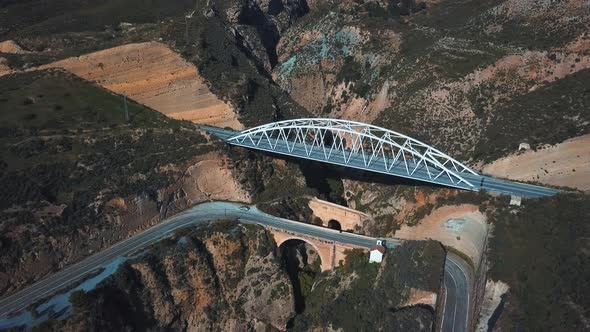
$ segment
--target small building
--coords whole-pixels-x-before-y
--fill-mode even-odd
[[[531,148],[529,143],[523,142],[519,144],[519,145],[518,151],[526,150],[525,151],[530,149]]]
[[[371,263],[375,262],[376,263],[381,263],[383,259],[383,257],[386,251],[386,249],[383,245],[382,241],[378,240],[377,243],[370,248],[370,253],[369,262]]]
[[[511,195],[510,205],[517,206],[521,206],[522,198],[519,196]]]

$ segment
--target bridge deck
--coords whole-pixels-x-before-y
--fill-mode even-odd
[[[284,140],[273,140],[269,143],[265,138],[257,145],[248,139],[240,143],[227,140],[241,132],[233,130],[202,126],[202,129],[224,140],[229,144],[264,151],[347,167],[417,180],[455,188],[476,191],[482,190],[499,193],[515,195],[523,197],[539,197],[555,195],[559,190],[534,185],[499,179],[484,175],[476,175],[466,172],[460,173],[463,178],[471,183],[473,187],[463,182],[452,181],[449,177],[441,176],[432,181],[429,173],[438,173],[436,169],[428,169],[422,164],[409,176],[403,162],[399,160],[392,166],[395,161],[390,158],[375,157],[367,166],[362,155],[358,153],[336,151],[331,154],[327,155],[322,147],[318,146],[312,147],[290,141],[288,147]],[[254,141],[258,142],[259,136],[254,136]]]

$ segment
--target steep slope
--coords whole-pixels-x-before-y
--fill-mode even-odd
[[[201,331],[270,330],[285,330],[288,321],[295,313],[291,286],[286,272],[282,268],[274,253],[274,241],[262,227],[220,221],[208,226],[184,230],[173,238],[165,240],[121,266],[116,273],[103,282],[95,289],[86,293],[78,294],[74,303],[74,315],[63,322],[49,322],[42,325],[43,330],[65,331],[88,330],[138,330]]]
[[[11,292],[49,273],[132,234],[195,203],[208,199],[250,200],[249,190],[238,182],[218,142],[210,141],[187,122],[170,119],[151,109],[128,101],[129,120],[125,120],[123,98],[64,72],[53,70],[10,75],[0,78],[0,184],[4,189],[0,195],[0,293]],[[206,173],[211,181],[220,183],[224,186],[211,186],[198,180]]]
[[[586,135],[577,137],[552,146],[548,146],[535,151],[528,151],[502,158],[486,165],[483,169],[483,172],[496,176],[526,181],[533,181],[560,186],[565,186],[582,190],[590,190],[590,148],[590,135]]]
[[[41,66],[40,69],[53,68],[62,68],[87,80],[94,82],[116,93],[125,95],[138,102],[159,111],[172,118],[192,121],[192,122],[236,129],[244,128],[237,119],[237,115],[230,105],[212,94],[203,78],[199,74],[195,66],[184,60],[180,55],[161,43],[149,42],[151,43],[130,44],[92,53],[75,58],[70,58]]]
[[[589,43],[590,7],[583,1],[489,1],[442,1],[419,3],[404,8],[413,2],[343,1],[321,12],[309,14],[288,30],[279,43],[277,51],[279,62],[273,70],[273,78],[298,102],[316,115],[344,118],[370,122],[408,134],[431,143],[462,160],[489,162],[517,150],[519,143],[528,142],[534,147],[558,143],[589,132],[588,93],[585,83],[590,65]]]
[[[489,276],[491,280],[505,282],[510,288],[489,321],[481,323],[496,331],[517,330],[585,331],[589,329],[588,313],[590,309],[590,296],[586,286],[590,272],[590,247],[587,239],[590,235],[590,227],[586,221],[590,218],[590,201],[587,195],[563,195],[529,202],[517,211],[504,205],[498,206],[490,216],[494,225],[494,235],[490,240],[491,266]]]

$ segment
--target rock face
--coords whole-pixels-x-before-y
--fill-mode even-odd
[[[530,141],[532,148],[546,143],[553,144],[590,132],[586,109],[589,104],[586,92],[572,88],[583,86],[590,70],[589,45],[590,8],[582,1],[491,1],[479,6],[478,2],[428,1],[425,5],[418,2],[403,9],[410,1],[388,1],[343,1],[331,7],[331,11],[317,15],[311,14],[283,34],[277,48],[278,62],[271,73],[276,82],[300,104],[316,115],[370,122],[420,138],[464,160],[495,159],[516,149],[519,142]],[[546,112],[547,105],[553,105],[551,112]],[[552,95],[548,90],[561,91]]]
[[[0,76],[6,75],[12,73],[13,71],[7,63],[7,61],[5,58],[1,57],[0,58]]]
[[[183,182],[183,190],[186,194],[186,198],[189,204],[199,202],[210,199],[248,202],[251,201],[250,193],[245,190],[236,179],[235,171],[232,169],[226,156],[218,152],[212,152],[202,156],[199,156],[194,164],[187,168]]]
[[[503,297],[508,292],[510,287],[504,282],[500,281],[487,280],[485,287],[485,297],[482,302],[482,307],[476,328],[476,332],[482,332],[487,331],[494,327],[495,321],[490,321],[498,307],[505,301]]]
[[[75,315],[65,322],[53,326],[53,330],[76,330],[81,327],[86,330],[119,330],[220,331],[285,329],[288,321],[295,314],[292,288],[286,273],[275,256],[275,248],[273,240],[263,228],[256,226],[245,226],[230,222],[221,221],[198,229],[187,230],[173,239],[163,241],[151,250],[123,266],[111,277],[87,294],[87,301],[82,307],[76,308]]]
[[[250,0],[228,1],[219,0],[214,2],[213,7],[217,6],[224,9],[222,14],[225,18],[233,27],[234,33],[241,36],[244,45],[255,55],[269,72],[278,62],[276,48],[279,40],[284,32],[299,18],[306,14],[309,10],[306,0]]]

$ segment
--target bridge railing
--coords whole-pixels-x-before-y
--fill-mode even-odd
[[[463,175],[480,176],[476,172],[451,157],[428,145],[412,138],[383,128],[351,121],[330,119],[297,119],[268,124],[246,130],[227,139],[228,143],[312,159],[383,172],[448,185],[452,185],[473,190],[478,188]],[[444,175],[449,181],[439,180]]]

